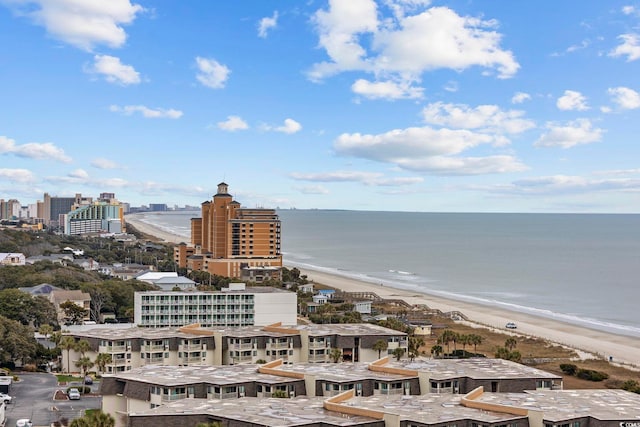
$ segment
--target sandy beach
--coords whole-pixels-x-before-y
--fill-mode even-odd
[[[189,238],[187,237],[169,232],[160,228],[141,221],[139,217],[135,214],[129,214],[125,216],[125,222],[131,225],[140,232],[153,236],[168,243],[173,243],[177,244],[182,242],[189,243]]]
[[[604,358],[612,358],[612,362],[636,368],[640,367],[640,338],[609,333],[562,322],[557,320],[520,313],[502,308],[492,307],[444,298],[361,281],[318,271],[298,268],[311,281],[348,292],[373,292],[383,298],[402,299],[411,304],[423,304],[433,309],[439,309],[444,312],[461,311],[472,323],[482,327],[488,327],[523,335],[538,337]],[[176,235],[149,224],[142,222],[134,215],[126,215],[125,220],[141,232],[152,235],[169,243],[190,242],[184,236]],[[510,331],[505,328],[506,322],[513,322],[517,324],[516,331]]]

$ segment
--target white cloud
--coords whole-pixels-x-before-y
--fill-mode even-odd
[[[4,2],[15,7],[18,13],[28,16],[37,24],[43,26],[49,34],[56,38],[79,48],[89,51],[96,45],[104,45],[114,48],[120,47],[126,42],[127,34],[122,26],[132,23],[138,14],[144,10],[142,6],[132,3],[128,0],[10,0]]]
[[[506,111],[502,110],[496,105],[480,105],[474,108],[468,106],[463,104],[446,104],[441,102],[437,102],[428,105],[422,110],[423,118],[426,123],[435,124],[442,126],[448,126],[461,129],[476,129],[486,132],[490,132],[514,134],[523,132],[536,126],[533,121],[523,118],[525,112],[517,110],[510,110]]]
[[[35,181],[35,178],[31,171],[24,169],[16,169],[0,168],[0,177],[8,180],[12,182],[21,183],[29,183]]]
[[[637,14],[639,13],[637,9],[634,6],[630,5],[626,5],[622,7],[622,13],[626,15],[632,15]]]
[[[622,43],[609,53],[609,55],[614,57],[627,56],[627,62],[631,62],[640,58],[640,41],[638,35],[633,33],[623,34],[617,37],[622,40]]]
[[[324,187],[320,185],[315,185],[317,186],[310,186],[294,187],[294,189],[304,194],[309,194],[320,195],[329,194],[329,190]]]
[[[422,98],[423,94],[423,89],[419,87],[412,87],[410,82],[405,82],[383,81],[371,82],[364,79],[358,79],[351,87],[352,91],[369,99],[411,99]]]
[[[459,88],[458,82],[454,81],[449,81],[443,87],[445,91],[452,92],[456,92],[460,89]]]
[[[118,57],[106,55],[94,55],[94,63],[86,70],[89,72],[103,75],[108,82],[119,84],[124,86],[133,84],[137,84],[141,82],[140,76],[133,66],[122,64]]]
[[[456,156],[467,150],[485,144],[494,144],[503,138],[468,130],[436,129],[428,127],[413,127],[404,129],[398,129],[375,135],[351,134],[342,134],[334,142],[333,147],[337,154],[393,164],[402,169],[429,173],[462,175],[467,174],[493,173],[524,170],[525,166],[512,156],[462,157]]]
[[[640,191],[640,179],[621,178],[607,179],[589,179],[581,176],[553,175],[524,179],[515,181],[509,185],[499,187],[495,189],[495,192],[532,196],[537,195],[567,194],[586,193],[612,191],[632,191],[636,192]]]
[[[81,169],[76,169],[68,174],[68,176],[72,178],[76,178],[81,180],[85,180],[89,178],[89,175],[85,170]]]
[[[332,171],[334,172],[312,173],[301,173],[295,172],[290,174],[291,178],[302,181],[325,182],[358,182],[366,185],[379,186],[400,186],[411,185],[425,181],[422,177],[403,177],[385,178],[382,173],[374,172],[352,171]]]
[[[424,158],[405,158],[398,162],[398,166],[407,170],[444,175],[477,175],[514,172],[519,172],[529,169],[514,157],[509,155],[494,155],[496,156],[474,157],[454,157],[436,156]]]
[[[333,171],[335,172],[313,173],[299,173],[295,172],[290,174],[291,177],[297,180],[323,182],[371,182],[383,175],[380,173],[353,171]]]
[[[278,13],[279,12],[275,11],[272,17],[265,17],[261,19],[258,25],[258,36],[262,38],[266,38],[269,30],[277,27]]]
[[[107,159],[103,158],[97,158],[90,162],[91,166],[92,166],[98,169],[118,169],[119,167],[117,163]]]
[[[514,104],[520,104],[526,101],[531,100],[531,96],[527,93],[523,92],[516,92],[510,101]]]
[[[249,128],[248,124],[239,116],[228,116],[226,121],[220,122],[217,123],[218,128],[227,131],[245,130]]]
[[[148,118],[162,118],[177,119],[183,116],[183,111],[172,109],[164,109],[160,108],[152,109],[142,105],[133,105],[123,106],[111,105],[109,108],[110,111],[119,113],[130,116],[137,112],[142,114],[143,117]]]
[[[624,87],[617,87],[615,88],[609,88],[608,93],[612,98],[612,100],[619,108],[624,109],[635,109],[640,108],[640,93],[639,93],[632,89]]]
[[[408,15],[416,9],[424,9],[428,2],[413,1],[397,2],[386,2],[386,6],[395,5],[395,20],[378,21],[377,4],[372,0],[354,0],[348,1],[330,0],[328,10],[318,10],[313,17],[319,36],[319,44],[326,52],[330,60],[314,64],[308,74],[311,80],[317,81],[344,71],[363,71],[372,73],[378,77],[393,77],[393,81],[402,80],[409,83],[419,81],[422,73],[432,70],[446,68],[461,71],[474,66],[497,70],[498,77],[503,78],[513,77],[519,67],[511,52],[500,48],[501,35],[495,31],[495,21],[457,15],[453,10],[445,7],[435,7]]]
[[[575,146],[597,142],[601,140],[604,131],[599,128],[593,128],[592,123],[587,119],[579,119],[574,121],[569,122],[564,126],[558,125],[554,123],[547,123],[546,127],[549,131],[542,135],[533,145],[537,147],[553,147],[570,148]]]
[[[581,111],[588,110],[589,108],[586,102],[586,97],[579,92],[570,90],[565,90],[564,95],[558,99],[556,104],[558,109],[563,110],[574,110]]]
[[[214,59],[210,58],[196,57],[196,64],[199,72],[196,76],[197,80],[205,86],[215,89],[225,88],[224,87],[231,71],[226,65],[221,64]]]
[[[65,154],[63,149],[57,147],[52,143],[29,143],[21,145],[16,144],[14,140],[0,135],[0,154],[12,154],[19,157],[35,159],[51,159],[67,163],[71,162],[71,158]]]
[[[284,133],[289,134],[293,134],[299,132],[302,128],[301,124],[294,120],[290,118],[288,118],[284,120],[284,125],[273,128],[275,131]]]

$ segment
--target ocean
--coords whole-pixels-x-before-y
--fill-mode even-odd
[[[498,306],[623,335],[640,336],[640,215],[602,214],[423,213],[329,210],[279,210],[282,223],[282,250],[285,265],[317,270],[370,282],[491,306]],[[198,210],[142,214],[142,220],[189,238],[190,218],[201,216]]]

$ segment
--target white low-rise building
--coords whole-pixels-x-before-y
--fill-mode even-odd
[[[179,327],[197,323],[204,327],[248,326],[264,326],[279,322],[286,324],[295,324],[297,320],[297,297],[296,293],[270,287],[255,287],[247,288],[244,283],[231,283],[228,288],[218,291],[158,291],[136,292],[134,298],[134,321],[141,327]]]

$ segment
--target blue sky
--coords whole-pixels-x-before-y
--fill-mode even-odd
[[[59,196],[110,192],[134,206],[153,203],[198,205],[212,196],[219,182],[226,181],[237,200],[246,206],[412,211],[511,212],[640,212],[640,3],[627,1],[458,1],[396,0],[270,1],[0,0],[0,199],[16,198],[25,205],[41,199],[44,192]]]

